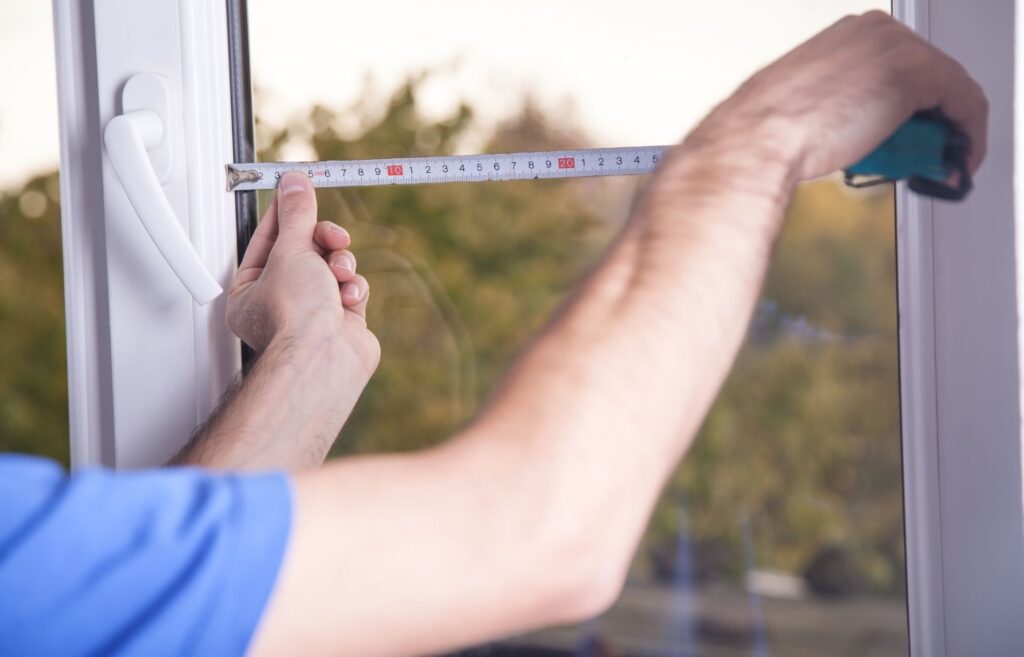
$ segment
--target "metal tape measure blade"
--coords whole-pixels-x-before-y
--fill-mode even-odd
[[[281,175],[288,171],[297,170],[307,174],[315,187],[347,187],[464,182],[475,182],[648,174],[654,171],[664,156],[667,146],[647,146],[618,148],[426,157],[336,161],[247,163],[227,165],[227,191],[274,190]]]

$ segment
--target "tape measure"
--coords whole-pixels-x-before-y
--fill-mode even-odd
[[[669,146],[635,147],[360,160],[226,164],[227,192],[275,189],[281,176],[289,170],[305,171],[315,187],[349,187],[570,178],[579,177],[639,175],[652,173],[663,159]],[[873,152],[844,171],[847,185],[857,187],[909,178],[911,191],[948,200],[960,200],[971,190],[971,179],[966,164],[967,138],[948,120],[935,110],[916,113]]]
[[[339,161],[246,163],[226,165],[228,191],[266,190],[275,188],[280,177],[287,171],[298,170],[306,173],[315,187],[347,187],[521,180],[605,176],[639,175],[652,173],[664,156],[667,146],[636,147],[445,156]]]
[[[852,187],[864,187],[904,179],[908,179],[910,191],[944,200],[962,200],[972,189],[972,179],[966,162],[969,149],[969,138],[938,110],[927,110],[916,113],[884,142],[860,161],[845,170],[845,183]]]

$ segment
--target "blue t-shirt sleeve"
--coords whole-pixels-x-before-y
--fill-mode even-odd
[[[213,474],[190,468],[132,472],[89,469],[68,476],[58,465],[41,459],[0,455],[0,655],[59,655],[63,657],[94,655],[244,655],[275,583],[290,532],[292,504],[289,478],[283,473],[253,474]]]

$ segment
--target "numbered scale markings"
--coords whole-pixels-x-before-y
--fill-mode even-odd
[[[275,188],[280,177],[287,171],[298,170],[306,174],[316,187],[344,187],[462,182],[477,182],[603,176],[634,175],[652,173],[664,156],[667,146],[617,148],[433,157],[338,161],[247,163],[226,165],[228,191],[266,190]]]

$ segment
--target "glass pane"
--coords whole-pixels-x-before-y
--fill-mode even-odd
[[[58,149],[51,5],[18,0],[5,5],[0,26],[0,61],[20,64],[0,66],[0,88],[19,90],[0,97],[0,223],[3,235],[0,244],[0,453],[16,452],[50,457],[69,465],[68,415],[59,185],[57,169]]]
[[[488,647],[480,654],[626,656],[907,655],[900,450],[894,208],[891,189],[853,193],[834,178],[802,186],[794,200],[745,348],[690,454],[666,490],[637,553],[623,596],[608,613],[578,626],[547,629]],[[250,30],[260,159],[339,159],[672,143],[749,74],[845,13],[889,6],[873,1],[689,3],[526,0],[513,5],[475,2],[423,3],[403,0],[380,6],[308,1],[288,6],[251,0]],[[511,360],[618,230],[643,179],[615,178],[318,191],[322,217],[336,219],[353,232],[360,268],[372,285],[370,324],[384,347],[381,365],[333,455],[416,449],[447,438],[471,417]]]
[[[69,466],[68,415],[59,186],[57,172],[53,171],[20,183],[12,183],[0,192],[0,221],[3,225],[4,236],[0,243],[0,351],[0,452],[15,452],[45,456]]]

